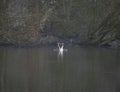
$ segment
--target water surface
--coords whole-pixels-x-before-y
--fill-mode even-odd
[[[53,51],[53,48],[0,48],[0,92],[120,92],[120,53],[118,50],[101,48],[81,47],[79,48],[69,48],[68,52],[65,52],[62,59],[59,55],[58,57],[58,51]]]

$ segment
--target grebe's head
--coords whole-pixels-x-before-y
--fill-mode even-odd
[[[63,45],[64,45],[64,43],[58,43],[56,44]]]
[[[65,43],[57,43],[59,47],[60,46],[61,47],[62,46],[63,48],[64,44]]]

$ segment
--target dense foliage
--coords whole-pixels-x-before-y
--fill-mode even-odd
[[[60,39],[55,39],[58,38],[63,39],[69,41],[73,40],[71,41],[77,44],[83,43],[81,44],[87,44],[106,45],[110,45],[111,42],[120,40],[120,30],[119,32],[120,24],[120,4],[119,0],[68,0],[1,0],[0,3],[0,42],[1,44],[6,43],[18,45],[28,45],[46,43],[53,43]]]

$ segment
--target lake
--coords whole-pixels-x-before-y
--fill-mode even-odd
[[[46,48],[19,48],[1,47],[0,50],[0,92],[120,92],[120,51],[115,49],[100,48],[86,47],[74,47],[68,48],[68,51],[64,53],[63,57],[58,55],[58,51],[53,51],[53,47]]]

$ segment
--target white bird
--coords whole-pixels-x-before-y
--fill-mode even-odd
[[[65,51],[69,51],[66,49],[64,49],[64,43],[57,43],[58,47],[58,49],[53,49],[53,51],[58,51],[58,59],[61,59],[62,61],[63,57],[63,52]]]
[[[58,43],[59,52],[62,53],[63,53],[64,49],[63,50],[64,44],[65,43],[61,43],[61,46],[60,47],[60,43]]]
[[[53,49],[53,51],[59,51],[59,54],[63,54],[64,51],[69,51],[66,49],[64,49],[64,43],[57,43],[58,45],[58,49]]]

